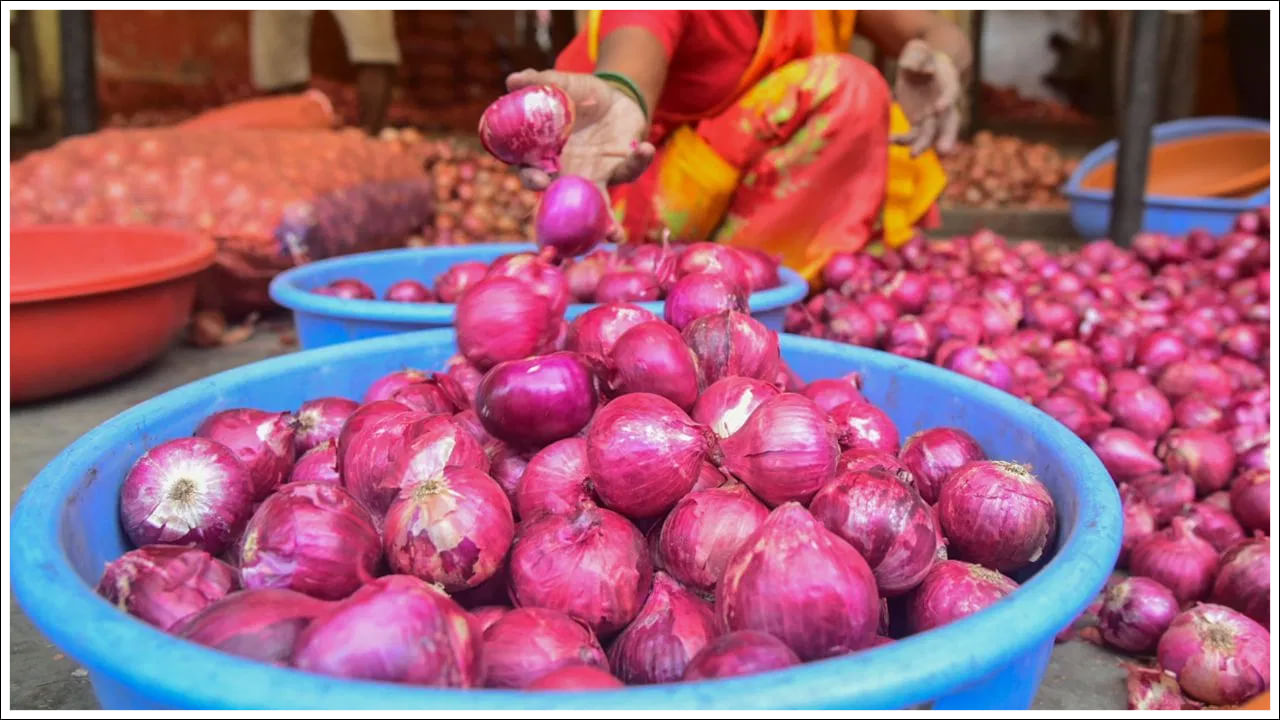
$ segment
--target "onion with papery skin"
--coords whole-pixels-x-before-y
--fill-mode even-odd
[[[718,635],[715,616],[711,606],[661,571],[654,573],[652,589],[634,622],[622,631],[609,649],[609,663],[620,679],[629,684],[652,684],[679,681],[683,675],[688,662]]]
[[[681,582],[695,590],[710,594],[718,582],[729,559],[755,532],[770,513],[741,483],[731,483],[707,489],[693,491],[679,500],[665,518],[656,540],[656,563]]]
[[[369,583],[313,621],[298,639],[294,654],[294,664],[298,669],[343,677],[442,687],[473,687],[481,684],[483,668],[481,660],[482,634],[476,620],[443,592],[415,577],[391,574]]]
[[[860,391],[862,381],[860,376],[857,372],[848,374],[841,378],[827,378],[816,380],[807,384],[800,393],[811,399],[825,412],[830,413],[839,406],[852,401],[866,401]]]
[[[1195,501],[1196,491],[1194,481],[1188,476],[1182,473],[1163,474],[1153,473],[1134,478],[1129,484],[1138,493],[1151,509],[1157,522],[1162,525],[1168,522],[1184,508]]]
[[[376,380],[368,387],[362,400],[362,404],[391,399],[397,392],[410,385],[427,382],[430,378],[429,373],[415,369],[404,369],[390,372]]]
[[[384,299],[392,302],[415,303],[429,303],[434,302],[435,298],[430,289],[418,281],[411,279],[405,279],[397,282],[388,287]]]
[[[230,449],[242,461],[249,472],[255,500],[261,501],[283,482],[292,467],[295,457],[295,434],[296,419],[288,412],[274,413],[248,408],[240,408],[215,413],[206,417],[192,435],[218,442]]]
[[[539,248],[551,248],[557,257],[564,258],[582,255],[603,241],[614,223],[606,197],[596,184],[578,175],[561,174],[547,186],[539,203],[534,222],[534,233]]]
[[[1270,526],[1270,472],[1266,469],[1253,469],[1242,473],[1233,481],[1230,490],[1230,509],[1246,530],[1267,532]]]
[[[545,675],[526,686],[525,690],[538,691],[582,691],[611,689],[625,687],[622,682],[605,670],[590,665],[572,664],[561,668]]]
[[[756,248],[736,248],[744,264],[749,285],[748,290],[754,292],[775,288],[781,284],[779,273],[780,259]]]
[[[880,328],[875,318],[856,305],[844,305],[831,312],[826,329],[825,337],[830,340],[858,346],[874,347],[879,339]]]
[[[926,503],[936,503],[943,483],[956,470],[970,462],[986,459],[986,455],[975,439],[962,429],[951,427],[938,427],[920,431],[907,438],[901,449],[900,456],[902,463],[910,472],[917,490]]]
[[[1187,519],[1193,532],[1208,542],[1217,552],[1222,553],[1246,537],[1244,530],[1229,510],[1225,510],[1212,503],[1201,502],[1187,506],[1180,515]]]
[[[675,328],[660,320],[636,325],[618,338],[608,357],[610,372],[609,386],[616,395],[641,392],[655,394],[668,399],[687,412],[691,410],[699,395],[699,376],[696,357]]]
[[[376,295],[370,287],[361,280],[353,278],[342,278],[332,281],[327,285],[312,291],[318,294],[328,295],[342,299],[376,299]]]
[[[649,393],[632,393],[613,400],[598,411],[592,421],[586,438],[590,473],[597,494],[604,505],[631,518],[639,519],[659,517],[691,489],[699,474],[702,462],[715,438],[709,429],[692,421],[680,408],[665,398]]]
[[[486,374],[477,390],[476,410],[487,431],[499,439],[521,448],[537,448],[558,440],[575,435],[587,425],[596,409],[597,397],[593,375],[579,354],[568,352],[558,352],[553,354],[508,361],[495,366]]]
[[[1196,535],[1185,518],[1175,517],[1168,528],[1153,534],[1140,542],[1132,549],[1129,560],[1129,568],[1133,574],[1148,577],[1159,582],[1171,590],[1182,604],[1202,599],[1206,596],[1213,582],[1218,565],[1218,554],[1210,544]]]
[[[1211,592],[1211,601],[1239,611],[1265,627],[1269,627],[1270,585],[1270,538],[1260,537],[1239,543],[1224,553],[1220,559],[1220,568]]]
[[[247,589],[286,588],[327,600],[341,599],[375,577],[382,558],[382,541],[374,519],[358,501],[339,486],[319,483],[289,485],[280,489],[260,505],[247,525],[236,554],[243,584]]]
[[[1106,405],[1110,393],[1109,384],[1105,374],[1095,367],[1088,365],[1070,365],[1061,372],[1061,387],[1071,388],[1081,393],[1096,405]]]
[[[1153,455],[1154,443],[1129,430],[1121,428],[1110,428],[1097,434],[1090,443],[1091,448],[1102,462],[1116,482],[1123,482],[1144,475],[1161,471],[1164,465]]]
[[[615,267],[615,254],[603,251],[595,251],[575,260],[568,262],[564,268],[565,280],[571,294],[576,301],[580,303],[592,302],[595,297],[596,291],[600,278]]]
[[[521,518],[530,520],[547,513],[561,514],[574,512],[585,504],[595,502],[595,497],[590,485],[586,440],[579,438],[568,438],[548,445],[530,459],[516,493],[516,508]]]
[[[634,619],[649,591],[652,578],[652,565],[644,538],[633,525],[618,513],[588,505],[568,514],[546,514],[521,524],[509,558],[512,598],[517,606],[546,607],[561,611],[586,624],[600,637],[611,636]]]
[[[290,664],[297,638],[313,619],[327,612],[332,604],[301,593],[284,589],[262,589],[233,592],[171,628],[174,634],[214,649],[259,661],[285,666]]]
[[[900,447],[898,429],[886,413],[867,401],[852,401],[839,406],[830,412],[830,418],[836,429],[838,441],[842,450],[855,449],[869,449],[896,455]]]
[[[409,385],[398,390],[389,398],[399,402],[412,410],[428,414],[452,414],[455,410],[455,404],[439,384],[433,381],[428,381]]]
[[[1182,428],[1198,428],[1216,431],[1226,430],[1227,417],[1217,405],[1199,394],[1187,395],[1179,400],[1173,408],[1175,426]]]
[[[846,472],[856,472],[877,469],[887,470],[909,484],[916,485],[917,479],[914,474],[900,459],[889,454],[878,451],[865,449],[851,449],[842,453],[837,463],[837,473]]]
[[[475,468],[451,466],[415,485],[405,487],[386,513],[383,532],[383,545],[390,568],[395,573],[413,575],[453,593],[477,586],[497,573],[510,547],[515,530],[511,507],[503,490],[490,476]]]
[[[708,242],[690,244],[676,259],[676,273],[680,278],[690,274],[703,273],[722,276],[739,288],[750,289],[750,283],[747,264],[736,249],[726,245]]]
[[[97,586],[97,593],[122,610],[164,630],[168,631],[188,617],[208,607],[239,587],[239,580],[236,570],[226,563],[199,549],[184,546],[153,544],[130,551],[108,564]]]
[[[337,440],[331,439],[306,451],[295,463],[288,478],[286,483],[311,482],[318,482],[336,484],[341,484],[341,478],[337,468]]]
[[[463,408],[470,408],[474,406],[475,393],[478,386],[483,377],[483,372],[460,355],[455,355],[446,362],[446,375],[452,382],[453,391],[459,393],[458,397],[452,397],[456,406]],[[441,383],[441,387],[447,391],[451,388],[450,384]]]
[[[355,468],[344,476],[344,485],[379,519],[385,516],[387,510],[404,488],[412,487],[434,478],[446,467],[457,465],[487,471],[490,465],[490,459],[474,436],[446,415],[422,416],[401,430],[400,442],[396,441],[395,419],[390,420],[387,432],[389,439],[386,455],[378,458],[390,460],[392,464],[379,472],[355,474]],[[369,441],[375,441],[378,429],[371,431]]]
[[[966,345],[953,351],[942,364],[945,368],[1005,391],[1010,391],[1013,386],[1012,371],[990,348]]]
[[[822,487],[809,504],[810,513],[828,529],[848,542],[860,553],[873,572],[881,595],[892,596],[903,594],[918,585],[935,561],[938,548],[938,535],[934,513],[929,506],[909,484],[887,470],[872,470],[863,472],[841,473]]]
[[[1103,593],[1101,605],[1097,613],[1099,631],[1103,641],[1112,647],[1127,653],[1148,655],[1153,653],[1160,638],[1179,611],[1178,601],[1169,589],[1149,578],[1135,576],[1122,579],[1111,584]]]
[[[1233,705],[1244,701],[1268,689],[1270,676],[1270,637],[1266,629],[1245,615],[1224,606],[1212,604],[1199,604],[1177,616],[1158,644],[1157,656],[1162,667],[1175,675],[1182,690],[1192,697],[1214,705]]]
[[[1055,509],[1052,497],[1027,466],[1009,462],[981,460],[970,463],[953,472],[941,487],[937,507],[942,530],[948,541],[948,552],[951,556],[1006,572],[1012,572],[1038,560],[1052,541],[1056,525]]]
[[[483,663],[486,688],[522,688],[551,672],[569,665],[583,664],[605,670],[609,668],[608,659],[593,633],[586,627],[564,613],[552,609],[531,607],[509,610],[484,631]]]
[[[1197,429],[1181,429],[1169,432],[1155,452],[1171,472],[1184,472],[1192,478],[1199,494],[1203,495],[1226,487],[1236,463],[1236,454],[1231,445],[1222,435],[1210,431]]]
[[[494,260],[490,265],[486,278],[507,277],[523,282],[536,294],[546,299],[551,317],[555,319],[560,319],[570,300],[569,289],[562,270],[543,257],[530,252],[506,254]]]
[[[1164,670],[1150,668],[1129,663],[1120,663],[1127,671],[1126,684],[1129,710],[1192,710],[1202,708],[1201,704],[1186,698],[1182,693],[1175,678]]]
[[[775,384],[756,379],[741,377],[727,377],[716,382],[700,394],[690,414],[694,421],[707,426],[720,438],[726,438],[738,430],[762,403],[780,393]]]
[[[735,284],[734,279],[726,276],[703,273],[692,273],[678,279],[668,292],[664,307],[664,320],[680,332],[697,318],[728,311],[748,312],[748,289]]]
[[[1153,440],[1163,435],[1173,424],[1173,412],[1169,402],[1159,390],[1149,385],[1133,390],[1118,390],[1112,393],[1106,407],[1119,426],[1126,428],[1145,438]]]
[[[248,469],[228,447],[211,440],[191,437],[172,440],[155,447],[143,454],[129,470],[120,492],[120,518],[122,526],[134,546],[143,546],[157,543],[192,546],[214,555],[220,554],[239,535],[252,513],[253,485]]]
[[[1117,561],[1117,567],[1125,567],[1133,547],[1155,532],[1157,528],[1155,513],[1139,494],[1128,485],[1121,485],[1120,490],[1123,518],[1123,528],[1121,549]]]
[[[604,274],[597,285],[595,301],[601,303],[622,303],[654,301],[660,298],[662,291],[658,278],[651,273],[637,270],[620,270]]]
[[[737,432],[720,442],[724,469],[743,482],[768,505],[777,506],[789,501],[807,502],[819,488],[833,476],[840,451],[835,424],[812,400],[794,393],[783,393],[762,403]]]
[[[1036,403],[1037,407],[1056,419],[1078,436],[1091,443],[1097,435],[1111,425],[1112,419],[1109,413],[1094,405],[1076,391],[1063,390],[1054,393]]]
[[[1177,332],[1170,330],[1156,330],[1143,337],[1137,344],[1134,359],[1137,365],[1157,377],[1170,365],[1186,360],[1189,350],[1185,342]]]
[[[522,281],[506,277],[488,277],[467,290],[459,300],[455,314],[458,347],[464,356],[483,371],[501,362],[522,359],[532,354],[552,334],[553,326],[549,303]]]
[[[604,358],[608,356],[619,338],[629,330],[639,324],[658,320],[657,316],[640,306],[628,303],[607,303],[591,309],[575,318],[570,325],[567,343],[567,349],[589,357]]]
[[[529,165],[554,174],[560,169],[559,155],[575,123],[575,112],[573,103],[565,91],[552,84],[527,86],[501,96],[486,108],[480,120],[478,130],[480,140],[485,149],[495,157],[510,165]]]
[[[512,611],[512,608],[504,605],[487,605],[471,608],[468,610],[477,620],[482,632],[485,632],[503,616]]]
[[[799,665],[800,660],[788,646],[768,633],[749,630],[742,630],[724,634],[710,641],[687,665],[683,677],[684,682],[691,681],[748,675]]]
[[[500,441],[494,440],[499,448],[490,452],[490,467],[489,474],[502,490],[514,509],[515,495],[527,466],[528,457]]]
[[[435,278],[434,286],[438,300],[443,303],[456,303],[469,288],[484,279],[488,272],[488,265],[480,261],[463,261],[452,266]]]
[[[881,608],[874,578],[866,562],[854,548],[824,527],[799,504],[788,502],[773,510],[758,531],[732,556],[716,589],[716,608],[721,625],[726,631],[755,630],[769,633],[788,645],[801,659],[812,660],[846,653],[863,647],[875,634]]]
[[[704,388],[725,377],[738,376],[773,381],[781,362],[777,334],[749,315],[732,311],[697,318],[681,334],[698,359],[700,381]]]
[[[973,614],[999,601],[1017,589],[1018,584],[1003,574],[978,565],[954,560],[944,560],[934,565],[921,583],[908,598],[906,609],[907,624],[913,632],[918,633],[932,629]]]
[[[884,349],[889,352],[901,356],[919,360],[927,358],[934,351],[935,336],[929,325],[919,318],[911,315],[905,315],[896,319],[887,329]]]
[[[1172,402],[1190,394],[1199,393],[1212,400],[1217,400],[1223,405],[1228,404],[1232,389],[1231,378],[1215,364],[1193,360],[1186,360],[1171,364],[1160,373],[1157,386]]]
[[[297,455],[301,455],[309,450],[330,440],[336,439],[348,417],[358,409],[359,404],[350,399],[338,397],[322,397],[306,401],[299,408],[296,418],[297,424],[295,430],[295,450]]]

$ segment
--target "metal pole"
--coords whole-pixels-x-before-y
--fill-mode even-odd
[[[97,129],[98,119],[98,107],[97,103],[93,20],[92,11],[84,10],[64,10],[59,12],[60,36],[60,52],[63,78],[62,97],[64,117],[64,131],[66,135],[91,133]]]
[[[1158,54],[1163,11],[1133,11],[1130,35],[1124,106],[1121,111],[1122,123],[1118,144],[1115,190],[1111,206],[1110,237],[1116,244],[1127,245],[1141,228],[1152,130],[1158,108]]]

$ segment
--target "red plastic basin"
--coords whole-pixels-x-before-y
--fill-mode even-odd
[[[189,320],[195,296],[197,275],[212,264],[216,247],[207,237],[161,228],[71,226],[37,226],[12,229],[10,248],[11,286],[11,400],[16,403],[32,401],[105,382],[146,364],[164,351]]]

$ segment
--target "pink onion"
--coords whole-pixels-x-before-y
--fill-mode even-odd
[[[569,289],[562,271],[542,257],[529,252],[504,255],[494,260],[487,273],[487,278],[502,277],[509,277],[523,282],[536,294],[546,299],[551,317],[557,319],[561,317],[569,301]]]
[[[698,396],[691,413],[692,420],[710,428],[719,438],[726,438],[736,432],[760,405],[780,392],[774,384],[755,379],[742,377],[726,377],[713,384]]]
[[[878,265],[876,259],[868,255],[842,252],[837,252],[827,261],[822,270],[823,284],[829,288],[839,288],[852,277],[868,275],[875,270]]]
[[[452,414],[455,409],[455,403],[450,399],[448,394],[435,382],[424,382],[409,385],[398,390],[390,398],[415,411],[428,414]]]
[[[289,472],[295,458],[295,443],[294,436],[296,421],[291,413],[274,413],[248,408],[220,411],[207,417],[196,429],[193,435],[221,443],[235,453],[249,471],[255,500],[263,499],[282,483]]]
[[[848,374],[841,378],[827,378],[816,380],[807,384],[800,393],[811,399],[825,412],[830,413],[839,406],[852,401],[866,401],[860,391],[862,380],[857,372]]]
[[[392,399],[395,394],[401,390],[414,384],[425,383],[431,379],[429,373],[415,369],[405,369],[391,372],[374,381],[367,389],[362,400],[363,405],[377,401]]]
[[[546,189],[540,201],[534,220],[535,235],[539,248],[551,248],[557,257],[565,258],[582,255],[603,241],[614,223],[606,197],[596,184],[578,175],[560,174]]]
[[[520,517],[529,520],[547,513],[561,514],[574,512],[582,505],[596,501],[590,486],[586,441],[575,437],[558,441],[545,447],[530,459],[516,493],[516,508]]]
[[[185,546],[153,544],[130,551],[108,564],[97,586],[97,593],[122,610],[168,632],[186,618],[204,609],[239,587],[239,580],[235,569],[202,550]]]
[[[1112,647],[1127,653],[1149,655],[1153,653],[1160,638],[1178,613],[1179,605],[1172,592],[1158,582],[1145,577],[1128,577],[1111,584],[1103,594],[1101,606],[1098,611],[1098,628],[1103,641]]]
[[[490,466],[490,459],[474,436],[445,415],[426,417],[413,423],[404,430],[400,443],[395,442],[396,429],[393,424],[386,432],[389,437],[386,455],[378,458],[391,460],[393,464],[380,473],[359,474],[347,473],[344,477],[345,486],[379,518],[384,517],[387,510],[404,489],[417,486],[438,476],[448,466],[458,466],[487,471]]]
[[[624,264],[635,270],[652,275],[661,289],[669,288],[676,278],[676,268],[677,258],[681,250],[674,246],[643,243],[639,244],[622,244],[617,254]]]
[[[709,429],[692,421],[681,409],[665,398],[649,393],[632,393],[613,400],[598,411],[588,428],[587,445],[590,473],[596,492],[605,506],[636,519],[659,517],[692,488],[714,436]]]
[[[1215,364],[1192,360],[1186,360],[1169,365],[1159,376],[1157,386],[1172,402],[1192,393],[1200,393],[1210,400],[1220,398],[1223,405],[1227,404],[1232,391],[1232,384],[1229,376]]]
[[[930,326],[921,319],[912,315],[905,315],[896,319],[888,328],[885,341],[885,350],[894,354],[914,359],[921,360],[927,358],[934,349],[935,338]]]
[[[619,337],[608,358],[611,369],[610,387],[616,395],[641,392],[656,394],[669,400],[685,411],[691,410],[699,395],[699,380],[697,359],[674,327],[659,320],[636,325]],[[693,275],[688,277],[713,277]]]
[[[1216,705],[1232,705],[1240,703],[1268,689],[1270,676],[1270,637],[1266,629],[1245,615],[1224,606],[1212,604],[1199,604],[1177,616],[1159,643],[1157,654],[1161,666],[1175,675],[1183,691],[1192,697]]]
[[[855,449],[869,449],[896,455],[900,446],[898,429],[887,414],[869,402],[861,401],[852,401],[839,406],[830,412],[830,417],[836,428],[838,442],[842,450]]]
[[[512,597],[517,606],[551,608],[565,613],[585,624],[601,637],[611,636],[634,619],[649,591],[652,577],[652,566],[643,535],[621,515],[588,504],[570,514],[546,514],[521,524],[509,558]]]
[[[762,403],[738,431],[721,441],[720,446],[724,459],[722,467],[743,482],[768,505],[777,506],[789,501],[807,502],[820,487],[833,476],[840,451],[835,424],[815,403],[804,396],[792,393],[783,393]]]
[[[1179,429],[1171,432],[1166,436],[1157,450],[1157,454],[1171,472],[1186,472],[1195,482],[1198,493],[1203,495],[1226,487],[1236,462],[1236,455],[1229,442],[1221,435],[1207,430],[1193,429]]]
[[[1221,409],[1213,402],[1198,394],[1193,394],[1182,397],[1173,408],[1175,426],[1182,428],[1197,428],[1215,431],[1226,430],[1226,417]]]
[[[1153,534],[1135,546],[1130,554],[1129,565],[1131,573],[1148,577],[1168,587],[1182,604],[1202,599],[1208,594],[1218,566],[1218,554],[1208,542],[1195,535],[1188,521],[1181,517],[1176,517],[1169,528]]]
[[[820,525],[800,504],[788,502],[775,509],[752,537],[731,558],[716,589],[716,607],[722,627],[728,631],[755,630],[769,633],[788,645],[801,659],[812,660],[841,654],[861,648],[874,636],[881,610],[874,577],[862,556],[843,540]]]
[[[984,331],[981,314],[974,308],[961,304],[957,304],[947,308],[932,310],[924,316],[926,322],[936,323],[938,339],[942,341],[955,340],[961,341],[962,345],[970,345],[978,343],[981,339]]]
[[[851,449],[842,453],[837,464],[837,473],[866,471],[878,469],[883,469],[895,475],[908,484],[917,485],[917,479],[909,468],[898,458],[892,455],[875,450],[863,449]]]
[[[1225,510],[1212,503],[1200,502],[1189,506],[1182,511],[1182,516],[1188,520],[1189,525],[1195,534],[1210,543],[1217,552],[1221,553],[1245,538],[1245,532],[1229,510]]]
[[[859,304],[863,310],[872,316],[877,321],[877,337],[881,337],[887,332],[889,326],[900,316],[894,303],[882,294],[871,294],[860,299]]]
[[[978,565],[954,560],[945,560],[934,565],[924,579],[908,598],[906,609],[907,625],[916,633],[936,628],[975,613],[999,601],[1017,589],[1018,584],[1003,574]]]
[[[691,681],[748,675],[784,668],[799,664],[800,660],[788,646],[768,633],[749,630],[742,630],[724,634],[711,640],[687,665],[683,677],[683,681]]]
[[[434,286],[438,300],[443,303],[456,303],[469,288],[484,279],[488,272],[488,265],[480,261],[463,261],[452,266],[435,278]]]
[[[1161,471],[1164,466],[1153,454],[1154,443],[1129,430],[1121,428],[1110,428],[1097,434],[1090,443],[1090,447],[1097,455],[1116,482],[1123,482],[1144,475]]]
[[[335,440],[347,418],[360,406],[356,402],[346,398],[336,397],[322,397],[306,401],[300,407],[296,417],[297,425],[295,429],[295,451],[299,455],[329,440]]]
[[[935,561],[938,548],[938,535],[933,511],[914,488],[890,472],[882,469],[862,472],[838,474],[818,491],[808,507],[814,517],[828,529],[848,542],[861,554],[872,570],[880,593],[887,596],[900,595],[915,587],[923,578]]]
[[[1138,343],[1134,359],[1137,364],[1157,377],[1164,369],[1173,364],[1185,360],[1189,350],[1185,342],[1174,330],[1157,330],[1143,337]]]
[[[448,392],[452,389],[451,397],[458,408],[470,408],[474,407],[475,392],[483,377],[483,372],[460,355],[455,355],[447,362],[445,376],[452,380],[451,384],[441,383],[441,387]],[[458,393],[455,398],[452,393]],[[437,375],[437,381],[441,380]]]
[[[1255,469],[1241,473],[1232,483],[1230,491],[1230,508],[1245,530],[1267,532],[1270,526],[1270,472],[1266,469]]]
[[[754,248],[736,248],[745,266],[749,284],[748,291],[753,292],[775,288],[781,284],[779,273],[780,259],[758,249]]]
[[[1220,568],[1211,592],[1211,601],[1231,608],[1246,615],[1265,627],[1269,627],[1270,585],[1270,542],[1268,538],[1256,538],[1238,544],[1222,554],[1220,561]]]
[[[387,512],[384,524],[384,547],[390,568],[395,573],[413,575],[453,593],[474,587],[496,574],[510,547],[515,530],[510,504],[501,487],[483,471],[468,467],[451,466],[413,486],[405,487]]]
[[[598,641],[590,630],[569,616],[553,609],[530,607],[507,611],[485,631],[483,653],[485,686],[496,688],[522,688],[552,671],[571,665],[583,664],[605,670],[609,668],[608,660]]]
[[[1037,402],[1037,407],[1056,419],[1078,436],[1091,443],[1097,435],[1108,428],[1112,422],[1111,415],[1093,404],[1080,394],[1070,390],[1060,390]]]
[[[973,437],[959,428],[947,427],[938,427],[920,431],[910,436],[902,446],[900,457],[903,465],[908,469],[921,496],[928,504],[936,503],[943,483],[956,470],[970,462],[986,459],[986,455]]]
[[[1117,561],[1117,567],[1127,566],[1129,556],[1134,547],[1156,531],[1157,525],[1155,513],[1138,492],[1126,484],[1119,487],[1123,514],[1123,529],[1121,549]]]
[[[711,606],[661,571],[654,573],[652,589],[634,622],[622,631],[609,649],[609,662],[618,677],[629,684],[654,684],[680,680],[689,661],[695,656],[717,635],[716,620]]]
[[[597,286],[595,301],[601,303],[640,302],[657,300],[661,295],[661,289],[658,278],[650,272],[634,270],[625,270],[606,273],[601,278]]]
[[[559,171],[559,155],[574,125],[575,117],[574,105],[567,94],[557,86],[547,84],[525,87],[503,95],[488,106],[481,117],[478,130],[481,143],[488,152],[509,165],[529,165],[550,173]]]
[[[477,389],[476,410],[486,429],[497,438],[521,448],[536,448],[576,434],[586,426],[597,406],[597,397],[593,375],[579,355],[569,352],[557,353],[504,362],[491,368]]]
[[[313,619],[325,613],[331,605],[327,602],[294,591],[282,589],[262,589],[234,592],[185,619],[171,629],[174,634],[214,649],[259,661],[285,666],[290,664],[297,638]]]
[[[1129,484],[1151,508],[1158,523],[1164,525],[1184,508],[1195,501],[1196,490],[1194,482],[1190,477],[1182,473],[1163,474],[1151,473],[1134,478]]]
[[[899,271],[892,276],[883,288],[883,292],[895,305],[902,314],[915,314],[923,311],[928,296],[928,284],[926,276],[920,273],[905,271]]]
[[[752,536],[770,512],[740,483],[730,483],[707,489],[693,491],[679,500],[662,523],[656,542],[657,563],[680,582],[695,590],[707,593],[712,592],[731,556]]]
[[[1266,339],[1260,326],[1252,324],[1236,324],[1223,330],[1219,338],[1225,349],[1247,360],[1257,361],[1261,359],[1266,345]]]
[[[942,530],[948,541],[948,555],[1006,572],[1012,572],[1038,560],[1052,541],[1056,525],[1054,502],[1047,490],[1025,465],[1001,461],[981,461],[969,463],[952,473],[942,486],[937,505]]]
[[[729,311],[748,312],[747,289],[734,284],[734,278],[704,273],[694,273],[678,279],[668,293],[664,308],[664,319],[677,330],[682,330],[699,317]]]
[[[353,278],[341,278],[331,282],[325,286],[312,290],[318,294],[329,295],[342,299],[376,299],[376,295],[370,287],[361,280]]]
[[[502,605],[487,605],[472,608],[468,611],[474,616],[478,622],[482,632],[486,632],[495,623],[505,615],[513,610],[512,608]]]
[[[657,316],[640,306],[628,303],[607,303],[591,309],[574,319],[569,328],[567,349],[589,357],[604,358],[610,354],[618,339],[630,329],[639,324],[658,320]]]
[[[990,348],[979,346],[964,346],[954,351],[942,365],[948,369],[1005,391],[1011,390],[1013,386],[1012,372],[1006,364],[1001,361]]]
[[[709,242],[701,242],[689,245],[677,258],[676,272],[679,277],[697,273],[702,273],[722,276],[738,288],[747,289],[751,287],[747,263],[736,248]]]
[[[242,581],[247,589],[283,588],[330,600],[342,599],[375,576],[382,557],[381,539],[373,517],[358,501],[339,486],[320,483],[286,485],[260,505],[247,525],[237,553]]]
[[[1055,342],[1045,354],[1044,359],[1047,371],[1051,373],[1060,372],[1073,365],[1096,365],[1094,354],[1088,345],[1072,338]]]
[[[522,359],[532,354],[552,335],[553,326],[549,303],[524,283],[515,279],[503,277],[488,277],[467,290],[457,304],[455,322],[459,349],[468,360],[484,371],[503,361]]]
[[[1072,365],[1061,371],[1061,386],[1073,389],[1081,393],[1093,403],[1101,406],[1106,404],[1110,392],[1109,384],[1105,375],[1095,367],[1087,365]]]
[[[704,388],[725,377],[734,376],[748,377],[769,381],[775,378],[780,360],[777,334],[749,315],[732,311],[700,317],[685,328],[682,335],[698,359],[700,381]]]
[[[1075,310],[1069,305],[1046,295],[1041,295],[1027,303],[1025,319],[1028,327],[1041,329],[1049,333],[1056,339],[1072,338],[1076,335],[1079,318]]]
[[[497,449],[490,452],[490,468],[489,473],[492,478],[501,488],[514,509],[515,495],[527,466],[528,457],[503,443],[495,440]]]
[[[477,621],[442,591],[414,577],[391,574],[369,583],[313,621],[298,639],[294,654],[294,665],[301,670],[344,677],[442,687],[475,687],[482,679],[481,634]]]
[[[551,672],[526,686],[525,690],[550,691],[576,691],[603,690],[624,687],[623,683],[607,671],[590,665],[572,664]]]
[[[427,303],[434,302],[435,298],[430,289],[418,281],[411,279],[404,279],[390,285],[385,294],[385,300],[393,302],[416,303]]]
[[[186,437],[165,442],[144,453],[130,469],[121,488],[120,501],[120,522],[133,545],[142,546],[159,543],[192,546],[218,556],[239,535],[252,512],[253,485],[248,469],[231,449],[220,443],[200,438]]]
[[[288,478],[287,483],[308,482],[319,482],[335,484],[341,484],[341,478],[337,468],[337,445],[336,440],[331,439],[306,451],[295,463]]]
[[[1173,410],[1165,396],[1154,387],[1150,385],[1131,390],[1118,390],[1112,393],[1106,408],[1115,420],[1116,424],[1132,431],[1144,438],[1154,440],[1163,435],[1173,424]]]
[[[593,301],[600,278],[615,267],[615,256],[611,253],[600,251],[596,251],[576,260],[568,262],[564,268],[565,280],[571,294],[576,301],[582,303]]]

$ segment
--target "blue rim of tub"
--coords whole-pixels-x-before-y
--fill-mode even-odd
[[[275,302],[295,312],[304,312],[351,321],[364,321],[413,325],[452,326],[455,316],[455,304],[437,303],[399,303],[379,299],[354,301],[317,294],[310,291],[321,284],[316,278],[348,264],[349,260],[356,257],[403,258],[408,269],[414,260],[439,250],[458,251],[458,262],[466,260],[465,251],[482,251],[485,257],[497,257],[502,254],[536,251],[536,245],[521,243],[490,243],[436,248],[409,248],[378,251],[330,258],[309,263],[280,273],[270,282],[269,293]],[[750,311],[777,310],[804,299],[810,289],[808,284],[797,272],[785,267],[779,267],[781,285],[752,293],[749,298]],[[565,317],[571,319],[597,305],[575,302],[567,307]],[[664,302],[657,301],[635,303],[659,316],[663,314]],[[605,244],[602,249],[613,251],[616,247]]]
[[[1181,119],[1157,125],[1152,129],[1153,145],[1164,141],[1243,130],[1270,132],[1269,121],[1227,116],[1212,116]],[[1146,195],[1144,201],[1146,206],[1179,209],[1193,209],[1235,212],[1253,208],[1267,201],[1270,191],[1269,187],[1248,198],[1225,198]],[[1110,202],[1113,192],[1106,190],[1086,189],[1080,186],[1084,178],[1097,167],[1116,156],[1119,141],[1113,138],[1084,156],[1062,190],[1063,195],[1072,200],[1080,200]]]
[[[934,366],[898,357],[904,371],[925,375],[946,374],[946,382],[981,401],[1035,423],[1047,442],[1070,450],[1081,485],[1074,521],[1054,556],[1016,591],[991,608],[936,629],[862,652],[753,676],[592,692],[528,692],[484,689],[454,690],[335,678],[247,660],[171,636],[122,612],[96,594],[71,565],[60,538],[64,504],[87,481],[72,471],[109,452],[121,427],[139,426],[149,414],[217,392],[219,385],[269,377],[281,371],[306,369],[453,339],[452,329],[438,329],[376,338],[290,354],[219,373],[165,393],[125,411],[85,435],[56,456],[32,481],[13,512],[11,556],[14,594],[33,623],[63,651],[91,668],[130,662],[129,676],[121,680],[156,702],[183,707],[393,708],[552,709],[720,707],[727,696],[740,708],[779,706],[781,698],[796,698],[796,707],[862,707],[905,707],[944,695],[994,672],[1046,642],[1075,619],[1086,603],[1060,603],[1059,597],[1079,595],[1081,586],[1102,587],[1119,551],[1121,518],[1118,495],[1109,474],[1089,448],[1063,425],[1012,395]],[[782,350],[831,353],[832,342],[783,334]],[[896,676],[887,682],[882,670],[894,666]],[[277,693],[286,685],[290,689],[283,705]]]

